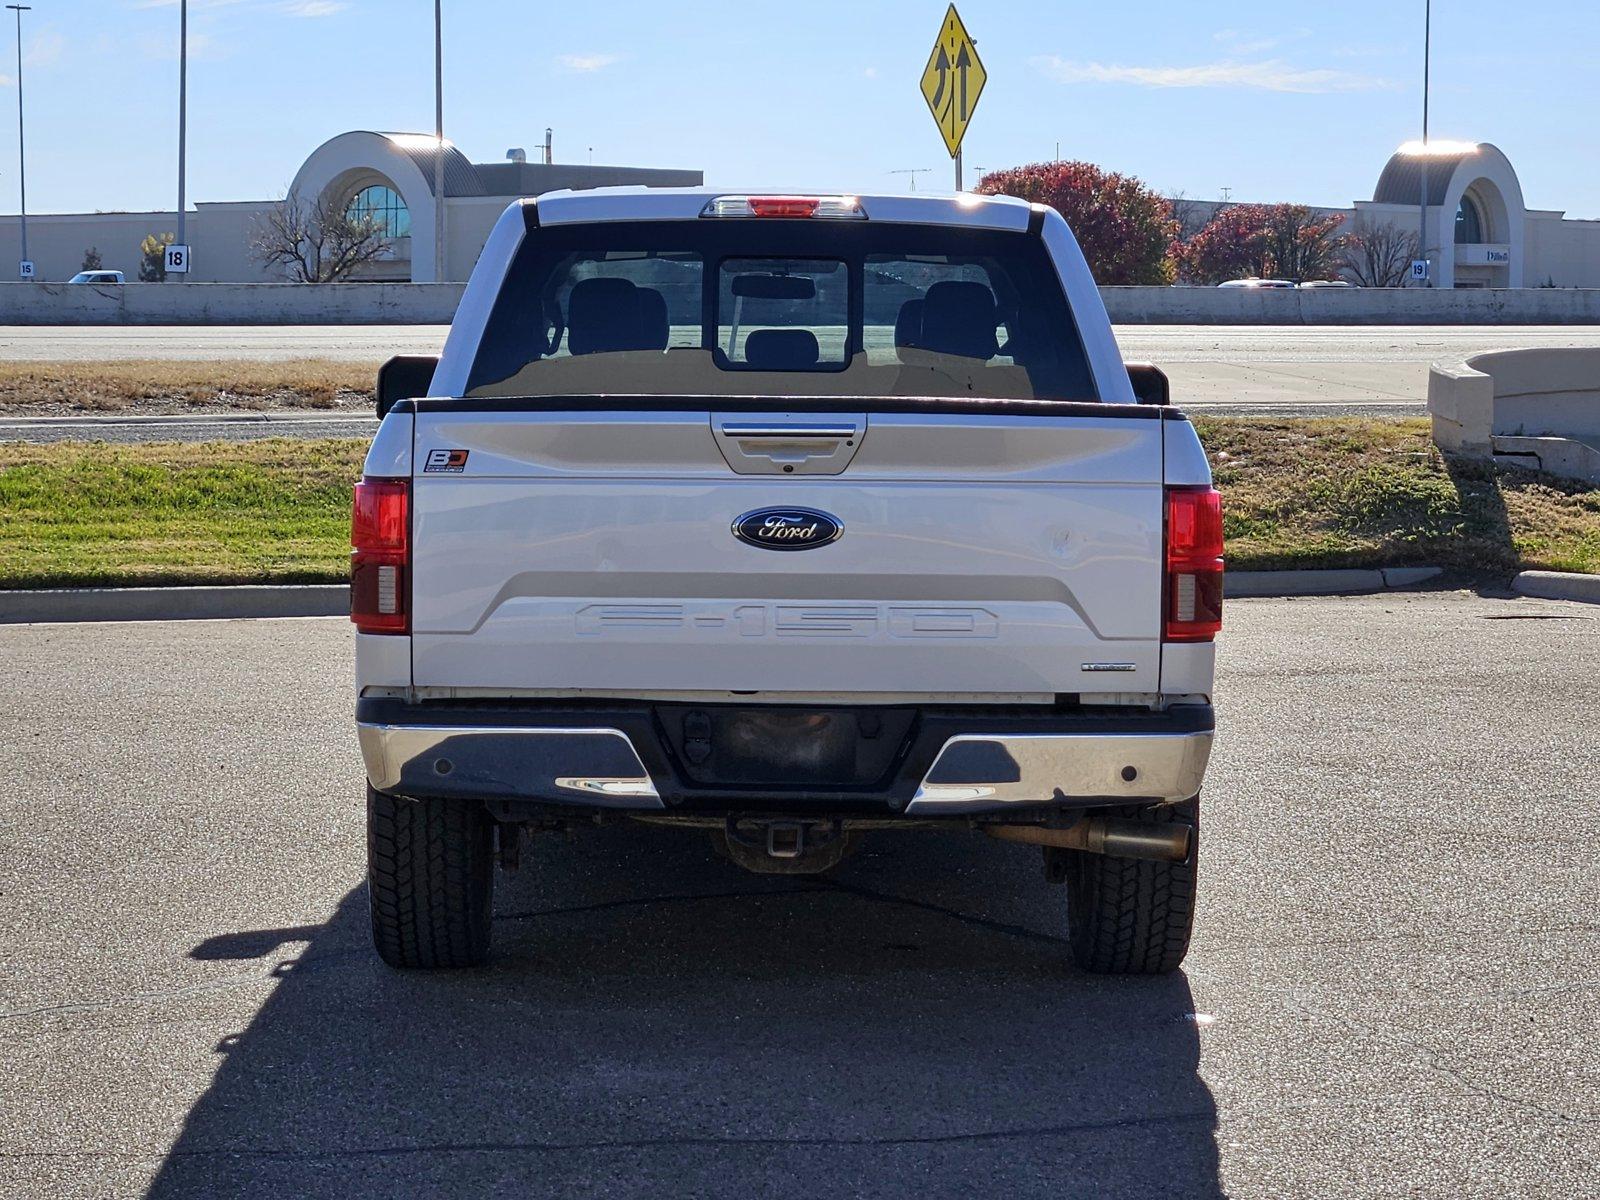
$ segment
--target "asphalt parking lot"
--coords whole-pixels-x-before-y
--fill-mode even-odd
[[[1199,929],[1185,973],[1161,980],[1105,980],[1075,973],[1060,942],[1063,902],[1029,849],[948,834],[883,837],[825,883],[767,880],[737,872],[695,836],[627,830],[539,841],[498,896],[497,962],[479,974],[393,974],[369,953],[362,876],[361,772],[350,725],[351,632],[340,620],[0,627],[0,1073],[0,1195],[21,1197],[798,1196],[1574,1197],[1600,1194],[1600,871],[1594,808],[1600,769],[1600,609],[1436,592],[1364,598],[1232,601],[1221,659],[1221,741],[1208,784]]]

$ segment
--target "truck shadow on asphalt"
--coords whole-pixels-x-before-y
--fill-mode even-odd
[[[431,975],[394,973],[369,948],[365,888],[350,891],[326,925],[216,935],[192,951],[200,960],[277,958],[278,983],[247,1028],[218,1046],[225,1058],[148,1193],[151,1197],[490,1195],[611,1196],[1040,1195],[1220,1197],[1213,1097],[1198,1075],[1199,1045],[1186,978],[1104,979],[1078,973],[1067,963],[1061,891],[1043,882],[1036,854],[965,835],[883,835],[824,881],[749,876],[714,856],[702,835],[625,828],[533,842],[518,873],[500,875],[495,962],[486,971]]]

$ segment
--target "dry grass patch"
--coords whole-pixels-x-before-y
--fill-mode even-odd
[[[1472,460],[1445,460],[1431,443],[1427,420],[1230,418],[1195,420],[1223,496],[1229,565],[1250,569],[1269,569],[1435,565],[1505,577],[1523,568],[1600,572],[1600,490],[1551,476]]]
[[[132,411],[152,413],[186,412],[194,409],[359,408],[372,405],[377,365],[313,360],[279,362],[233,361],[116,360],[101,362],[0,362],[0,411],[16,415],[46,415]]]

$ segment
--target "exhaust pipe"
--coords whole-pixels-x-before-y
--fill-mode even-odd
[[[1154,825],[1112,818],[1086,817],[1066,829],[1026,825],[985,825],[985,830],[992,837],[1007,841],[1126,858],[1181,862],[1189,857],[1194,827],[1181,823]]]

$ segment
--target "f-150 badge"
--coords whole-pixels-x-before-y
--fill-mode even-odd
[[[803,508],[764,508],[744,514],[733,521],[732,530],[735,537],[750,545],[769,550],[792,551],[812,549],[836,540],[843,534],[843,524],[838,518],[821,511]]]

